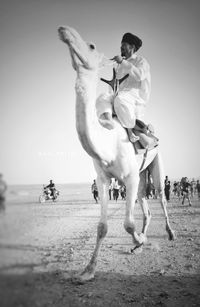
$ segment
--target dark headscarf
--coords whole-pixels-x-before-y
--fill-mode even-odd
[[[122,41],[120,42],[125,42],[131,44],[129,45],[134,45],[136,49],[134,50],[137,51],[142,45],[142,40],[138,37],[137,36],[130,33],[125,33],[122,38]]]

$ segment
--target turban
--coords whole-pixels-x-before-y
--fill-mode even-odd
[[[138,37],[137,36],[130,33],[125,33],[122,38],[122,41],[120,42],[125,42],[131,45],[134,45],[136,49],[135,51],[137,51],[142,45],[142,40]]]

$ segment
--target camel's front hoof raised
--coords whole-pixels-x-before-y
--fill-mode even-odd
[[[89,273],[85,272],[80,274],[74,275],[71,279],[72,283],[75,284],[83,284],[90,281],[94,280],[94,274]]]

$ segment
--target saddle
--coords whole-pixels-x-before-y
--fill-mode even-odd
[[[139,137],[139,140],[134,143],[133,143],[135,150],[137,154],[142,153],[143,153],[146,151],[148,151],[158,146],[158,142],[159,140],[154,134],[154,129],[152,125],[147,125],[143,122],[140,120],[136,119],[136,123],[133,129],[132,129],[134,134]]]

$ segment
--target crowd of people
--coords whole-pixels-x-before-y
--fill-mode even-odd
[[[188,177],[183,177],[178,181],[173,181],[172,183],[166,175],[164,183],[164,189],[166,200],[170,203],[171,198],[176,199],[182,202],[183,206],[187,199],[190,207],[192,204],[192,198],[196,197],[200,202],[200,180],[194,180],[196,179],[189,180]],[[119,184],[117,179],[114,178],[110,180],[109,191],[109,200],[113,200],[117,201],[121,195],[121,200],[126,200],[126,186]],[[157,192],[153,184],[150,174],[147,179],[146,192],[146,199],[157,199]],[[94,180],[91,188],[94,198],[97,204],[99,198],[97,185],[95,180]]]
[[[186,200],[187,200],[190,207],[192,204],[192,200],[195,196],[200,202],[200,179],[195,180],[194,178],[190,180],[186,177],[182,177],[179,181],[173,181],[172,183],[166,175],[164,183],[164,190],[166,199],[169,203],[172,197],[174,202],[175,199],[180,200],[183,206]],[[113,200],[117,201],[121,196],[121,200],[126,200],[126,186],[123,184],[119,184],[118,180],[114,178],[110,179],[109,192],[109,200]],[[147,179],[146,192],[146,199],[157,199],[157,192],[153,184],[150,174]],[[0,205],[3,206],[5,202],[5,197],[7,186],[3,179],[3,175],[0,173]],[[93,195],[95,202],[98,203],[99,199],[99,194],[97,185],[94,179],[91,187],[91,191]],[[51,179],[50,183],[44,187],[48,192],[50,196],[54,197],[56,189],[55,185]]]
[[[120,196],[121,196],[121,200],[125,200],[126,198],[126,189],[125,185],[121,185],[119,184],[117,179],[114,178],[110,180],[109,191],[109,200],[113,200],[117,201]],[[99,197],[98,189],[97,187],[96,180],[93,180],[93,182],[91,186],[91,191],[93,195],[93,197],[96,203],[98,203]]]
[[[192,204],[192,200],[196,195],[199,201],[200,199],[200,184],[199,180],[195,180],[194,178],[191,180],[188,179],[188,177],[183,177],[179,180],[181,181],[174,181],[172,188],[172,194],[174,198],[178,198],[178,200],[181,200],[182,198],[182,204],[184,205],[185,200],[187,199],[190,207]]]
[[[186,177],[182,177],[179,181],[173,181],[173,182],[169,180],[168,176],[165,177],[164,186],[164,191],[166,199],[168,202],[172,199],[170,198],[177,199],[182,202],[183,206],[185,202],[187,199],[190,207],[192,204],[192,197],[193,199],[196,195],[199,201],[200,199],[200,184],[199,180],[195,180],[194,178],[190,180]],[[157,193],[152,182],[151,177],[148,180],[146,190],[146,197],[148,200],[151,196],[151,198],[156,199],[157,197]]]
[[[176,199],[177,199],[182,202],[183,206],[185,202],[187,199],[190,207],[192,204],[192,200],[196,195],[198,200],[200,200],[200,184],[199,180],[195,180],[193,177],[190,181],[188,177],[183,177],[179,180],[178,181],[174,181],[171,183],[168,177],[169,176],[166,176],[165,181],[165,195],[168,202],[171,198]]]
[[[109,200],[112,200],[113,197],[113,201],[114,199],[116,202],[121,195],[121,199],[124,200],[126,199],[126,189],[125,185],[121,185],[119,184],[117,179],[114,179],[114,181],[112,180],[110,181],[109,190]]]

